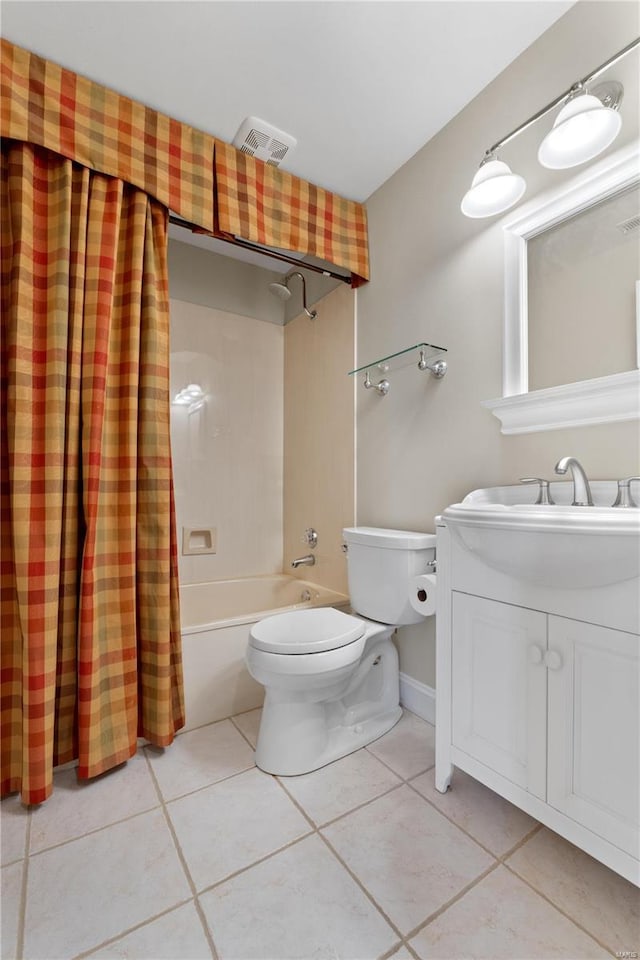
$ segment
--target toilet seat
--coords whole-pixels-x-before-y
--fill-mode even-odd
[[[251,629],[249,643],[255,649],[273,654],[288,655],[316,654],[343,648],[363,637],[367,626],[362,620],[329,607],[286,612],[269,617],[254,624]]]

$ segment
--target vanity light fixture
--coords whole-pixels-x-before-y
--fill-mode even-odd
[[[472,218],[482,218],[505,211],[519,201],[526,189],[526,183],[523,177],[513,173],[508,165],[490,153],[482,161],[479,169],[473,178],[471,187],[462,200],[461,209],[466,216]]]
[[[623,94],[622,84],[615,82],[597,85],[589,94],[578,84],[557,116],[552,129],[543,140],[538,151],[538,160],[544,166],[551,169],[566,169],[591,160],[609,146],[617,136],[623,124],[618,110]]]
[[[597,156],[613,142],[621,129],[621,118],[618,112],[623,93],[622,84],[613,81],[604,83],[587,90],[588,85],[598,76],[627,54],[640,45],[640,37],[636,39],[494,144],[487,150],[469,189],[462,200],[461,209],[464,215],[471,218],[481,218],[498,214],[507,210],[520,200],[527,186],[522,176],[513,173],[507,164],[497,158],[498,150],[551,111],[563,104],[552,129],[543,140],[538,153],[539,162],[544,166],[553,169],[566,169],[586,162]]]

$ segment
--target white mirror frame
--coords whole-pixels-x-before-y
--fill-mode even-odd
[[[640,418],[640,371],[636,370],[528,392],[528,285],[527,242],[532,237],[619,191],[640,181],[640,143],[637,141],[606,158],[552,194],[545,194],[520,209],[504,226],[504,268],[503,397],[482,402],[502,423],[501,433],[516,434]],[[640,327],[638,333],[638,354],[640,358]],[[640,306],[637,302],[636,307],[640,323]]]

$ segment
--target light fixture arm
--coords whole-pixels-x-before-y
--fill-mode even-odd
[[[566,100],[578,94],[591,82],[606,70],[640,45],[640,38],[636,38],[615,54],[609,58],[603,63],[569,88],[506,135],[498,140],[486,151],[483,162],[493,158],[498,150]]]

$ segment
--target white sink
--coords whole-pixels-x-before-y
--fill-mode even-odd
[[[536,494],[531,489],[520,486],[491,488],[472,492],[461,503],[450,506],[443,512],[443,518],[461,544],[486,564],[510,576],[546,586],[562,589],[595,588],[631,579],[640,575],[640,509],[611,507],[616,491],[616,484],[608,481],[596,481],[590,484],[595,505],[591,507],[570,506],[573,485],[569,483],[552,483],[550,489],[555,505],[538,505],[526,501]]]

